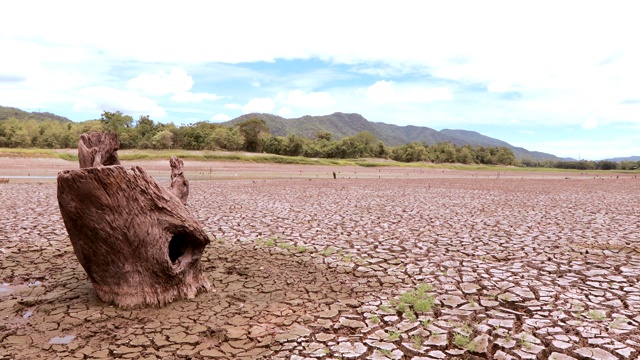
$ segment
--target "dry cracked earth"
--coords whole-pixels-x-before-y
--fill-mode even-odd
[[[211,292],[161,308],[122,310],[100,302],[75,257],[57,207],[55,183],[0,184],[0,359],[214,359],[637,359],[640,353],[640,179],[625,175],[618,178],[585,176],[540,178],[483,176],[451,171],[446,177],[418,173],[402,178],[278,179],[191,181],[190,208],[213,239],[205,251],[202,265],[214,288]]]

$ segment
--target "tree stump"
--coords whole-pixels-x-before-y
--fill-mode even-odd
[[[120,162],[118,158],[117,151],[119,148],[119,141],[116,133],[108,132],[103,133],[99,132],[93,132],[89,134],[81,134],[79,143],[78,144],[78,155],[80,166],[80,168],[114,165],[120,165]]]
[[[183,171],[183,161],[175,156],[171,156],[170,160],[171,172],[171,183],[169,189],[169,191],[179,198],[181,202],[185,205],[187,205],[187,200],[189,193],[189,184],[184,176]]]
[[[177,197],[161,186],[140,167],[135,166],[128,170],[121,166],[99,166],[59,172],[57,194],[60,210],[76,256],[88,275],[99,298],[103,301],[127,308],[143,305],[162,306],[176,299],[191,298],[202,292],[210,289],[210,284],[201,270],[201,256],[209,240],[197,221]],[[99,157],[108,153],[97,151],[93,163],[114,157]]]
[[[62,216],[77,258],[87,273],[99,298],[104,301],[124,308],[145,305],[162,306],[176,299],[191,298],[200,292],[210,290],[210,284],[201,270],[200,258],[210,239],[184,205],[188,195],[188,183],[183,174],[181,160],[173,157],[170,162],[172,169],[172,185],[168,190],[162,187],[139,166],[128,170],[119,165],[117,153],[119,142],[116,133],[95,133],[81,135],[78,147],[80,169],[60,172],[58,176],[58,202]]]

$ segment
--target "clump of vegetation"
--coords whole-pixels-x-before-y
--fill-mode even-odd
[[[421,335],[417,334],[411,338],[414,348],[419,349],[423,346],[424,341]]]
[[[279,239],[278,237],[270,237],[272,238],[262,239],[256,239],[256,244],[260,247],[274,247]]]
[[[389,302],[394,307],[396,312],[402,313],[407,320],[412,322],[417,320],[417,314],[422,313],[429,312],[435,304],[435,298],[427,292],[433,290],[432,285],[420,284],[416,289],[403,293],[399,298],[393,299]],[[389,307],[384,307],[385,311]],[[381,310],[384,308],[381,305]]]
[[[611,329],[615,329],[619,327],[623,324],[626,324],[628,320],[622,317],[615,317],[611,323],[609,324],[609,328]]]
[[[401,334],[399,331],[393,331],[388,334],[388,340],[393,342],[394,341],[398,340],[400,338]]]
[[[335,249],[332,247],[331,246],[327,247],[323,252],[324,257],[325,256],[329,256],[335,252]]]
[[[525,334],[522,334],[519,339],[518,341],[520,346],[525,349],[531,349],[532,345],[530,341],[528,341]]]
[[[454,339],[453,344],[461,348],[466,348],[470,341],[469,337],[459,333],[455,333],[454,335]]]
[[[595,321],[601,321],[605,319],[606,317],[603,311],[596,310],[592,310],[588,312],[587,313],[587,317]]]
[[[433,286],[426,284],[420,284],[415,290],[409,291],[402,294],[399,299],[399,306],[403,304],[405,308],[410,308],[417,313],[422,313],[429,312],[435,304],[435,298],[431,295],[427,293],[433,290]]]

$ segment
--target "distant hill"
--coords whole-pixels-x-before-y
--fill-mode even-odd
[[[29,112],[18,109],[17,108],[0,106],[0,120],[6,120],[11,118],[15,118],[19,120],[34,120],[38,121],[53,120],[64,123],[72,121],[65,117],[60,116],[47,112]]]
[[[333,139],[339,139],[357,134],[362,131],[369,131],[387,146],[396,146],[414,142],[426,142],[432,144],[443,142],[450,142],[459,146],[469,144],[475,146],[490,146],[497,147],[504,146],[512,150],[517,159],[546,160],[552,160],[556,161],[565,160],[554,155],[525,149],[520,147],[515,147],[504,141],[492,138],[473,131],[444,129],[440,131],[421,126],[403,126],[369,121],[359,114],[347,114],[338,112],[330,115],[318,116],[305,116],[298,118],[287,119],[276,115],[253,113],[244,115],[224,123],[223,125],[231,126],[244,121],[255,118],[263,119],[273,135],[284,136],[292,134],[314,138],[320,130],[332,134]]]
[[[607,159],[606,160],[617,162],[626,161],[630,161],[635,162],[640,161],[640,156],[631,156],[629,157],[619,157],[615,158]]]

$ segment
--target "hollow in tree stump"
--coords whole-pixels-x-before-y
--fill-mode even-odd
[[[60,210],[76,256],[88,275],[99,298],[104,301],[125,308],[143,305],[162,306],[176,299],[191,298],[211,287],[201,268],[201,255],[209,240],[197,221],[178,198],[162,187],[140,167],[134,166],[130,171],[121,166],[99,166],[64,171],[58,174],[57,196]]]
[[[78,155],[80,166],[80,168],[114,165],[120,165],[120,162],[118,158],[117,151],[119,148],[119,141],[116,133],[108,132],[93,132],[89,134],[81,134],[79,143],[78,144]]]
[[[189,183],[184,176],[183,171],[183,161],[175,156],[171,156],[170,160],[171,172],[171,183],[169,189],[169,191],[179,198],[181,202],[185,205],[187,205],[187,200],[189,193]]]

